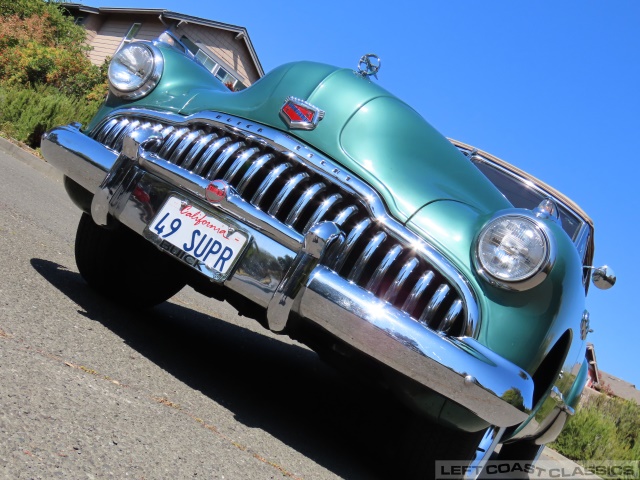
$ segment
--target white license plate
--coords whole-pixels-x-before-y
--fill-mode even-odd
[[[162,243],[169,242],[185,254],[176,255],[194,268],[199,268],[198,264],[204,264],[211,271],[225,276],[242,252],[247,241],[247,236],[241,232],[235,231],[217,218],[187,203],[176,197],[170,197],[160,211],[149,225],[149,231],[157,235]]]

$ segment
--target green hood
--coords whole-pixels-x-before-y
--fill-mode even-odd
[[[179,111],[184,114],[192,114],[204,110],[216,110],[242,117],[287,131],[287,126],[278,114],[287,97],[292,96],[306,100],[325,112],[325,117],[313,131],[291,130],[291,134],[310,144],[374,187],[383,197],[391,213],[402,222],[406,221],[423,206],[440,199],[451,199],[471,205],[480,212],[486,213],[511,206],[490,182],[454,147],[413,109],[379,86],[349,70],[311,62],[298,62],[277,68],[250,88],[238,93],[229,93],[207,89],[191,90],[192,95]]]

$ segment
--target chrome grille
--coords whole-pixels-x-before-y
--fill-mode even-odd
[[[454,336],[471,335],[471,327],[467,321],[466,306],[456,287],[405,240],[370,215],[365,200],[321,171],[311,167],[293,151],[278,149],[261,138],[231,127],[213,122],[195,121],[188,124],[174,125],[143,118],[121,116],[110,119],[93,132],[92,137],[109,148],[119,152],[125,136],[137,128],[153,129],[161,140],[148,146],[148,150],[165,160],[209,180],[224,179],[247,201],[278,219],[282,223],[303,234],[316,223],[327,220],[335,222],[345,232],[345,241],[330,248],[323,263],[347,279],[407,313],[418,322],[432,329]]]

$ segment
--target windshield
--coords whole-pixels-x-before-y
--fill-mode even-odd
[[[550,194],[541,189],[528,180],[520,178],[500,168],[486,162],[478,156],[473,156],[472,160],[474,164],[500,191],[515,207],[520,208],[533,209],[539,205],[542,200],[549,198],[553,198]],[[556,200],[560,213],[560,217],[563,228],[570,238],[575,241],[582,225],[582,220],[562,205]]]

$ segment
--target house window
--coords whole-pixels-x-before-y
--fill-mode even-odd
[[[185,36],[181,36],[181,41],[209,71],[232,90],[237,91],[245,89],[245,85],[223,67],[206,52]]]

